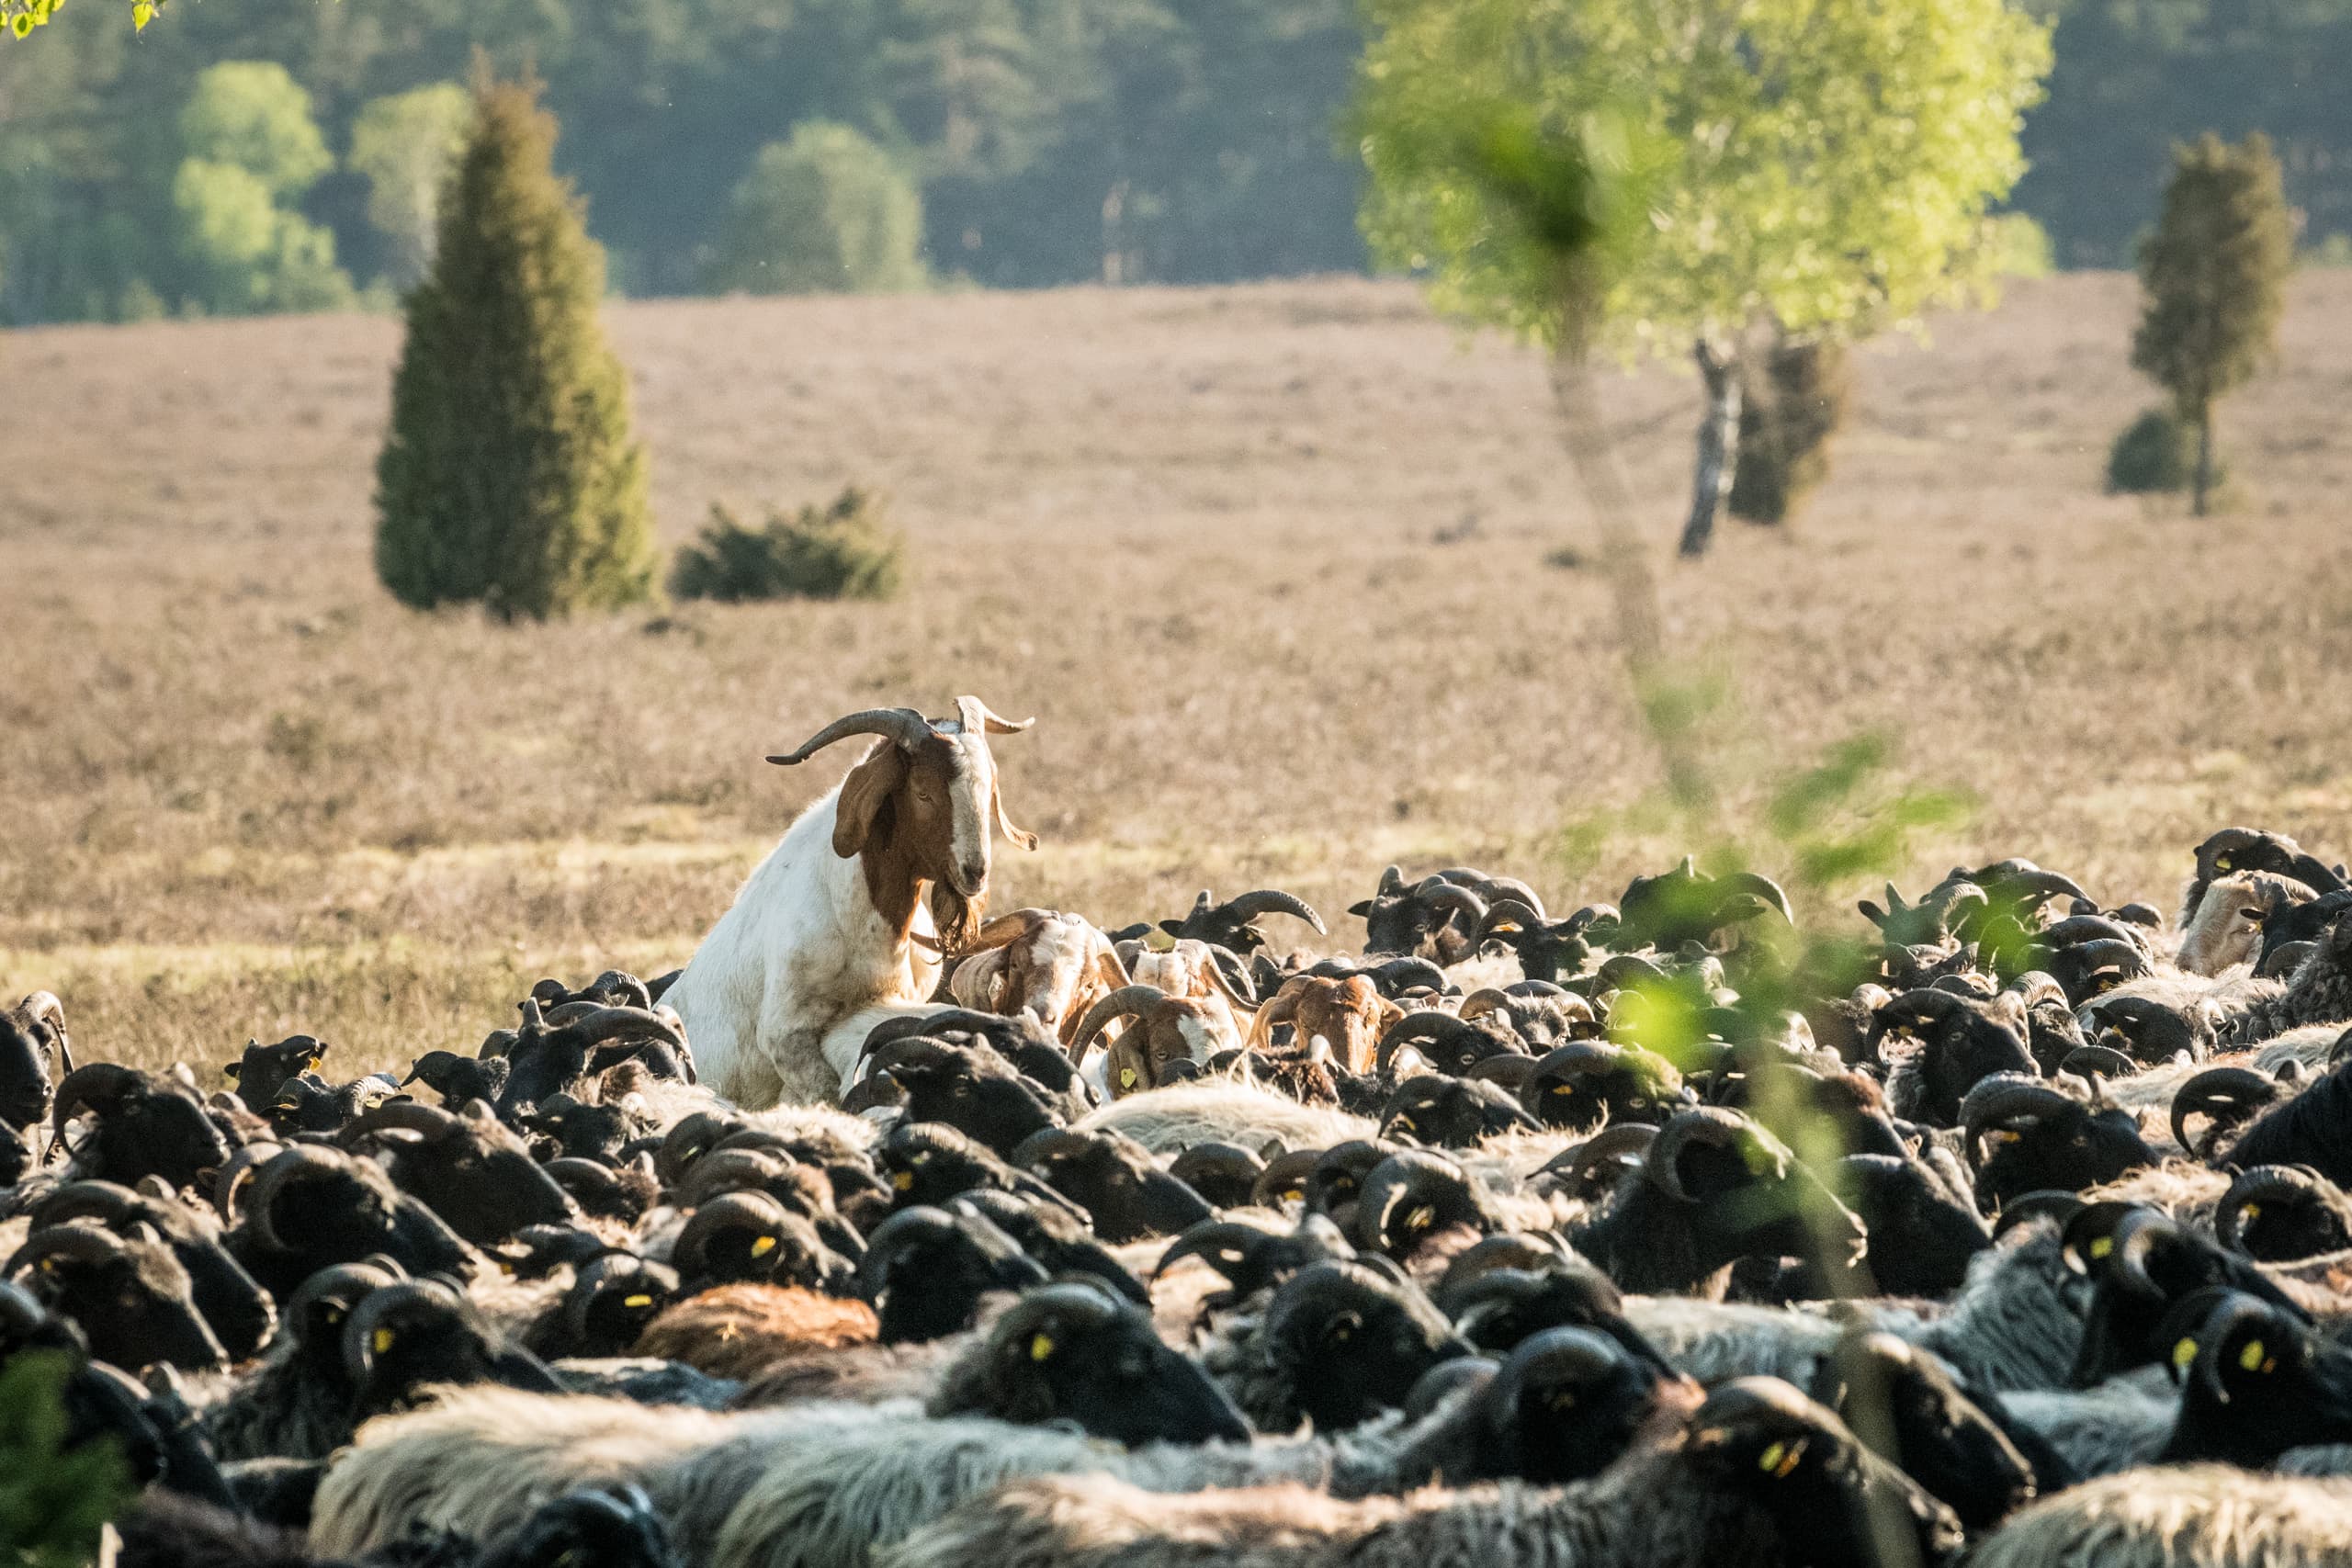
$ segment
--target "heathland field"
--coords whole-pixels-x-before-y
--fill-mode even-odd
[[[701,607],[532,629],[399,610],[371,579],[368,495],[397,326],[353,317],[0,333],[0,550],[10,594],[0,639],[0,994],[57,990],[91,1058],[220,1063],[250,1035],[317,1032],[354,1068],[480,1040],[537,976],[678,964],[768,840],[850,758],[787,773],[760,761],[850,707],[906,703],[941,714],[962,691],[1038,727],[999,745],[1011,811],[1046,847],[1001,854],[994,904],[1070,907],[1109,924],[1179,911],[1201,886],[1283,885],[1335,916],[1392,862],[1509,868],[1564,902],[1609,896],[1682,846],[1640,831],[1613,837],[1596,864],[1560,854],[1560,826],[1641,800],[1657,778],[1612,645],[1601,578],[1544,558],[1592,534],[1555,437],[1540,359],[1435,322],[1407,286],[1334,281],[1228,288],[618,305],[610,323],[633,376],[666,532],[691,534],[711,502],[821,501],[847,481],[887,490],[913,548],[910,591],[888,605]],[[2069,871],[2105,900],[2173,899],[2195,840],[2230,820],[2276,827],[2339,859],[2352,848],[2351,275],[2299,279],[2278,366],[2224,412],[2234,510],[2207,523],[2098,492],[2107,441],[2150,397],[2124,363],[2135,288],[2117,275],[2018,286],[2001,310],[1869,350],[1832,483],[1794,531],[1731,525],[1703,565],[1669,567],[1697,400],[1679,366],[1612,380],[1610,402],[1660,555],[1670,638],[1733,682],[1713,747],[1738,808],[1837,739],[1872,729],[1894,739],[1901,774],[1975,796],[1966,826],[1917,847],[1911,880],[2011,852]]]

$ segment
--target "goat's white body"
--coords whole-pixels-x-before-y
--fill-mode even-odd
[[[862,1038],[838,1027],[864,1009],[920,1003],[936,981],[938,964],[919,943],[907,941],[879,911],[867,889],[863,856],[842,858],[831,848],[839,794],[838,785],[800,815],[753,872],[663,999],[681,1015],[703,1082],[747,1109],[831,1100],[845,1087]],[[934,935],[927,908],[918,899],[911,930],[918,936]]]

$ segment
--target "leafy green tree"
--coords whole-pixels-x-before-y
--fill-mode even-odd
[[[334,164],[311,112],[310,96],[281,63],[259,61],[231,61],[210,66],[198,76],[179,120],[182,148],[187,157],[243,169],[263,184],[273,200],[299,200]]]
[[[551,171],[556,123],[537,103],[537,85],[484,83],[477,89],[472,131],[455,176],[445,186],[434,266],[407,299],[407,336],[394,380],[390,433],[378,466],[376,566],[388,590],[412,606],[477,601],[502,617],[540,617],[642,602],[652,596],[657,565],[643,450],[631,435],[628,380],[596,319],[604,284],[603,252],[585,231],[577,197]]]
[[[65,0],[0,0],[0,24],[20,39],[28,37],[35,28],[46,24],[63,6]],[[164,7],[167,0],[131,0],[130,14],[135,31],[141,31]]]
[[[395,278],[404,287],[421,276],[431,262],[441,186],[464,147],[471,109],[470,96],[461,85],[451,81],[374,99],[361,109],[353,126],[349,166],[368,181],[368,217],[390,247]]]
[[[710,288],[757,293],[874,292],[916,288],[925,281],[918,254],[922,229],[921,195],[885,151],[846,125],[814,122],[797,127],[789,141],[763,147],[732,194],[728,220],[706,277]]]
[[[1733,7],[1707,0],[1365,0],[1373,29],[1361,76],[1356,118],[1371,181],[1362,219],[1377,257],[1429,276],[1435,302],[1448,313],[1542,337],[1553,324],[1544,252],[1512,243],[1460,134],[1465,106],[1514,105],[1536,130],[1555,133],[1613,107],[1644,170],[1650,222],[1629,226],[1603,314],[1632,350],[1692,353],[1708,389],[1684,554],[1702,552],[1736,469],[1741,344],[1760,323],[1796,337],[1842,343],[1970,295],[1993,271],[1986,212],[2022,172],[2018,127],[2049,63],[2046,29],[2006,0],[1753,0]]]
[[[2272,351],[2292,262],[2293,227],[2283,197],[2280,168],[2267,138],[2257,133],[2233,146],[2211,133],[2178,150],[2160,222],[2141,249],[2143,312],[2133,339],[2132,363],[2171,393],[2182,421],[2196,432],[2197,455],[2191,488],[2193,514],[2206,515],[2212,479],[2212,411],[2214,402],[2250,378]]]

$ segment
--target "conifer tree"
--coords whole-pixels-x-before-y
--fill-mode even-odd
[[[2195,432],[2197,454],[2192,482],[2194,514],[2206,515],[2213,472],[2212,408],[2219,399],[2249,378],[2273,346],[2292,254],[2292,229],[2282,190],[2280,166],[2260,132],[2233,146],[2209,132],[2194,144],[2178,148],[2159,224],[2142,247],[2141,274],[2146,303],[2132,344],[2132,363],[2171,393],[2183,423]]]
[[[378,465],[376,567],[389,591],[413,606],[479,601],[501,617],[540,617],[642,602],[653,596],[657,565],[643,451],[632,436],[626,373],[605,342],[596,316],[605,279],[603,250],[586,235],[578,199],[550,168],[556,124],[537,104],[537,85],[482,81],[476,82],[474,123],[458,169],[444,189],[434,266],[407,300],[407,339],[394,380],[390,433]]]

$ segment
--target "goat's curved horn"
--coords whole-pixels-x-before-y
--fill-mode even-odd
[[[967,694],[956,697],[957,711],[966,734],[1005,735],[1026,731],[1035,724],[1035,716],[1017,722],[1006,720],[993,712],[978,697]]]
[[[1245,922],[1268,913],[1283,913],[1299,919],[1307,924],[1318,934],[1327,934],[1324,921],[1315,910],[1303,900],[1289,893],[1275,889],[1258,889],[1238,896],[1223,906],[1235,919]]]
[[[2277,1081],[2245,1067],[2225,1066],[2205,1069],[2183,1083],[2176,1093],[2170,1111],[2170,1127],[2176,1141],[2184,1151],[2194,1156],[2197,1151],[2187,1134],[2188,1120],[2201,1112],[2216,1122],[2215,1133],[2233,1126],[2275,1100],[2280,1092]]]
[[[886,737],[902,748],[911,748],[933,733],[930,723],[922,714],[911,708],[876,708],[860,711],[833,720],[792,752],[767,756],[768,762],[786,766],[797,765],[829,745],[853,735],[876,735]]]
[[[995,917],[987,921],[962,949],[962,954],[967,958],[974,953],[1002,947],[1030,935],[1052,918],[1052,912],[1041,908],[1024,908]]]
[[[2281,1198],[2307,1203],[2320,1200],[2327,1186],[2313,1171],[2295,1167],[2272,1165],[2251,1168],[2238,1175],[2231,1183],[2215,1213],[2216,1237],[2226,1249],[2245,1255],[2243,1235],[2245,1220],[2245,1211],[2251,1205]]]
[[[1073,1057],[1082,1054],[1102,1029],[1114,1020],[1144,1013],[1167,999],[1166,993],[1156,986],[1132,985],[1118,988],[1098,1001],[1088,1011],[1072,1039],[1070,1048]]]

